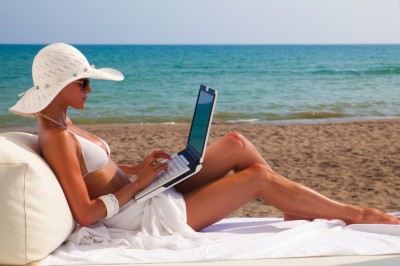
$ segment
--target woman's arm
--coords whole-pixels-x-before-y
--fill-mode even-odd
[[[74,139],[68,131],[63,129],[51,129],[41,134],[39,138],[39,144],[41,148],[43,156],[55,173],[66,197],[67,201],[75,219],[80,225],[85,226],[92,224],[106,217],[107,211],[103,201],[98,199],[90,199],[87,187],[82,176],[79,161],[80,152]],[[118,201],[120,206],[126,204],[137,193],[149,185],[157,174],[161,171],[167,168],[167,164],[157,164],[156,166],[151,163],[159,158],[169,156],[162,152],[156,151],[149,156],[139,165],[129,170],[137,173],[138,177],[135,182],[130,183],[114,193]]]
[[[91,224],[106,216],[106,210],[103,203],[99,200],[91,200],[85,183],[81,173],[78,157],[78,150],[77,145],[69,132],[63,129],[50,129],[39,136],[39,143],[44,158],[54,171],[65,195],[72,213],[76,221],[83,226]]]
[[[138,174],[138,169],[137,171],[138,165],[130,164],[117,164],[118,167],[127,175],[134,175]]]

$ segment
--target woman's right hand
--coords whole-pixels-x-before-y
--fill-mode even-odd
[[[150,185],[151,183],[154,179],[156,175],[162,171],[167,169],[169,164],[158,161],[161,159],[170,159],[170,155],[169,155],[163,151],[158,150],[160,151],[154,151],[148,156],[138,165],[137,166],[137,176],[138,176],[136,181],[139,186],[140,189],[143,189]]]

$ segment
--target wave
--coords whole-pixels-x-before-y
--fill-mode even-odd
[[[342,70],[338,69],[324,69],[309,71],[304,72],[305,74],[316,75],[353,75],[357,76],[376,75],[399,75],[400,73],[400,66],[384,66],[386,67],[381,67],[366,69],[347,69]]]
[[[249,123],[270,121],[285,120],[317,119],[338,118],[347,118],[352,117],[354,115],[340,112],[295,112],[283,114],[277,113],[267,113],[249,114],[239,113],[221,112],[217,112],[214,117],[214,121],[218,123]]]
[[[235,120],[227,120],[226,123],[253,123],[260,122],[260,119],[239,119]]]

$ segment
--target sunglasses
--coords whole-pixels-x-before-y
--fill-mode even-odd
[[[87,91],[88,87],[90,84],[90,80],[88,78],[84,78],[84,79],[81,80],[83,81],[75,81],[73,82],[80,83],[81,83],[81,89],[83,92]]]

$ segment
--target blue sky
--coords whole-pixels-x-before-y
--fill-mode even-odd
[[[280,44],[392,43],[400,43],[400,0],[116,0],[112,1],[96,0],[0,0],[0,43],[44,43],[63,42],[75,44]]]

